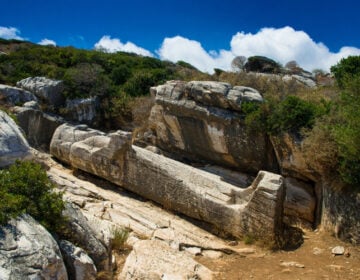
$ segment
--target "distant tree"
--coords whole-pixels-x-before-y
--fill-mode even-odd
[[[280,73],[282,70],[282,66],[278,63],[275,61],[269,58],[262,56],[252,56],[251,58],[250,56],[244,66],[244,70],[248,72],[273,73]]]
[[[218,68],[214,68],[215,75],[218,77],[219,76],[225,71],[223,70]]]
[[[242,71],[244,68],[245,64],[247,60],[248,59],[244,56],[236,56],[233,60],[232,59],[231,66],[234,71]]]
[[[323,69],[315,68],[317,69],[313,69],[312,72],[315,77],[320,75],[321,76],[327,75],[326,74],[326,73]]]

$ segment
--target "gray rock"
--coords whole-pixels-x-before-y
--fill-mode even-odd
[[[64,87],[63,82],[58,80],[54,80],[44,77],[30,77],[17,82],[17,87],[20,87],[33,93],[40,99],[51,106],[57,107],[61,107],[65,102],[65,98],[63,92]]]
[[[139,147],[131,146],[130,134],[119,131],[107,135],[98,131],[82,127],[65,124],[57,128],[52,140],[50,149],[51,153],[59,159],[75,167],[99,176],[149,199],[158,202],[167,208],[175,210],[197,219],[203,220],[212,224],[224,231],[239,237],[249,233],[260,235],[266,234],[272,238],[281,233],[282,225],[282,210],[284,198],[284,191],[281,176],[267,172],[260,172],[257,178],[251,186],[235,186],[223,180],[221,173],[211,173],[192,167]]]
[[[153,129],[156,136],[156,145],[176,158],[197,161],[203,161],[224,166],[229,166],[238,170],[255,174],[262,169],[276,172],[278,168],[274,152],[265,133],[257,131],[251,131],[246,128],[241,111],[241,107],[244,102],[262,102],[262,96],[255,90],[250,88],[237,86],[232,88],[230,84],[215,82],[171,82],[151,89],[156,96],[155,103],[151,111],[149,127]]]
[[[121,184],[123,180],[124,158],[131,145],[131,133],[119,131],[106,135],[99,131],[87,128],[86,126],[72,126],[65,123],[55,131],[50,147],[50,151],[53,155],[77,168],[91,173],[117,183]]]
[[[19,103],[22,103],[32,101],[37,101],[37,99],[34,94],[28,91],[18,88],[6,85],[4,85],[0,84],[0,100],[4,99],[6,103],[10,104],[11,105],[15,105]]]
[[[306,86],[307,87],[311,88],[315,88],[317,85],[312,76],[297,75],[292,75],[292,78],[296,80],[298,82]]]
[[[134,279],[147,279],[151,280],[164,279],[213,279],[214,275],[209,269],[192,259],[187,253],[178,251],[171,248],[164,242],[157,240],[145,240],[137,242],[134,246],[133,250],[127,258],[123,269],[119,278],[129,280]]]
[[[48,172],[50,180],[57,184],[64,193],[66,199],[76,203],[80,201],[82,206],[81,210],[88,219],[88,223],[98,238],[102,240],[105,244],[109,244],[109,239],[112,234],[113,227],[128,227],[132,231],[129,236],[126,243],[131,246],[138,242],[140,237],[160,239],[178,249],[185,244],[190,247],[195,247],[207,249],[211,249],[229,254],[237,250],[236,248],[228,246],[223,240],[207,231],[198,227],[189,221],[167,210],[162,207],[134,196],[128,194],[120,189],[116,190],[109,190],[107,187],[110,183],[104,187],[97,186],[87,181],[84,181],[70,174],[66,171],[55,168],[51,168]]]
[[[98,270],[107,269],[108,265],[109,256],[107,248],[103,244],[97,237],[89,225],[87,220],[76,206],[71,203],[66,203],[66,207],[63,213],[67,218],[67,227],[72,236],[66,236],[67,239],[73,243],[84,249],[90,257],[94,262]]]
[[[99,107],[99,102],[97,98],[95,97],[90,97],[92,98],[80,99],[66,100],[66,117],[70,119],[71,120],[82,123],[86,123],[90,124],[96,120],[97,116],[97,110]]]
[[[284,206],[284,214],[287,219],[289,224],[298,225],[311,229],[315,221],[316,198],[315,197],[314,188],[310,185],[302,181],[298,180],[294,178],[286,177],[284,181],[286,186],[286,196]]]
[[[344,188],[342,184],[336,181],[330,182],[325,181],[322,185],[323,199],[323,203],[321,224],[323,228],[333,233],[339,239],[359,245],[360,243],[360,192],[353,189]],[[342,189],[339,186],[343,187]]]
[[[38,223],[31,217],[27,215],[23,215],[15,219],[11,220],[7,225],[0,227],[0,278],[6,280],[29,279],[53,279],[64,280],[68,279],[66,269],[58,245],[49,233]]]
[[[39,104],[35,101],[27,101],[29,102],[25,102],[23,105],[23,107],[30,108],[36,110],[40,110],[40,108]]]
[[[0,110],[0,168],[13,164],[17,159],[25,159],[30,157],[30,149],[29,144],[12,118],[11,118],[4,112]]]
[[[309,197],[302,201],[310,206],[314,203],[309,200],[311,192],[315,192],[316,202],[316,209],[314,214],[315,222],[315,226],[320,223],[323,229],[334,233],[336,237],[354,244],[360,244],[360,213],[358,210],[360,206],[360,196],[359,191],[347,187],[342,183],[337,180],[333,180],[327,173],[326,167],[318,162],[305,157],[302,139],[293,134],[285,133],[281,135],[275,136],[271,136],[270,139],[275,151],[280,167],[282,176],[291,177],[307,182],[313,182],[309,185],[314,186],[314,191],[308,190],[302,194],[303,198]],[[304,218],[305,211],[301,216]],[[288,212],[289,208],[284,211]]]
[[[62,239],[59,243],[60,249],[64,259],[65,264],[67,269],[68,275],[70,279],[79,280],[92,280],[96,279],[97,271],[95,266],[91,258],[87,255],[85,251],[79,247],[76,246],[70,242]]]
[[[293,134],[288,133],[284,133],[276,136],[271,136],[270,139],[275,151],[276,156],[280,166],[281,174],[287,177],[293,177],[305,181],[312,181],[316,182],[321,176],[322,170],[321,166],[312,166],[310,167],[308,162],[304,155],[301,143],[301,139],[297,136]]]
[[[14,112],[16,115],[19,125],[25,133],[26,137],[28,141],[31,146],[36,148],[40,148],[44,150],[49,150],[50,142],[55,131],[57,127],[66,122],[60,117],[44,113],[36,109],[25,106],[23,107],[15,107]]]
[[[345,248],[342,246],[337,246],[333,248],[332,249],[332,254],[337,255],[343,255],[345,252]]]
[[[281,262],[281,264],[279,265],[286,267],[292,267],[301,268],[305,268],[305,265],[302,264],[294,261],[289,261],[287,262]]]

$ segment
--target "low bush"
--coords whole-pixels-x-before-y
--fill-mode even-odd
[[[110,232],[111,236],[110,242],[111,246],[111,249],[114,250],[120,251],[120,250],[124,249],[125,243],[126,242],[130,232],[130,230],[131,229],[114,226],[111,230]]]
[[[319,105],[303,100],[296,96],[288,95],[281,101],[274,100],[270,99],[265,103],[253,108],[247,108],[246,113],[245,121],[249,128],[255,130],[264,130],[268,133],[274,135],[284,132],[300,133],[301,130],[305,128],[312,128],[317,117],[325,113],[326,110],[324,106]],[[324,103],[325,106],[328,103]]]
[[[18,161],[8,169],[0,170],[0,195],[1,199],[0,210],[0,224],[6,224],[12,218],[14,218],[23,213],[26,213],[30,215],[51,231],[56,231],[62,227],[64,220],[62,213],[64,207],[64,203],[62,199],[62,193],[54,191],[55,186],[50,182],[44,169],[38,164],[27,161],[22,162]]]

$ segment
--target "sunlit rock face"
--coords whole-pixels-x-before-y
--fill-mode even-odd
[[[245,126],[243,108],[251,104],[263,102],[261,94],[254,89],[240,86],[232,86],[228,83],[196,81],[186,83],[181,81],[171,81],[151,89],[152,93],[155,97],[155,104],[151,111],[150,126],[154,132],[157,146],[176,157],[217,164],[256,174],[260,170],[277,171],[277,164],[275,154],[265,133],[261,131],[251,131]]]
[[[108,134],[88,128],[84,125],[75,125],[65,124],[58,127],[53,136],[50,147],[50,152],[59,159],[77,168],[99,176],[151,200],[155,201],[169,209],[177,211],[197,219],[205,221],[230,234],[238,237],[250,234],[274,238],[281,233],[283,208],[285,190],[281,176],[270,172],[260,171],[256,179],[250,186],[246,185],[238,186],[227,181],[224,175],[193,167],[142,148],[131,145],[131,133],[119,131]]]
[[[0,168],[8,166],[12,164],[17,160],[25,159],[30,157],[30,148],[28,143],[13,119],[9,117],[6,113],[0,110]]]

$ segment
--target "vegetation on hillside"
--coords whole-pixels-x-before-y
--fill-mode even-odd
[[[64,203],[62,199],[62,194],[54,191],[55,187],[49,180],[45,170],[38,164],[27,161],[22,162],[18,161],[8,169],[0,170],[0,195],[1,199],[0,210],[0,225],[6,224],[11,218],[16,218],[19,214],[27,213],[33,217],[49,230],[54,232],[61,228],[65,220],[62,214],[64,207]]]
[[[18,80],[31,76],[44,76],[65,81],[65,94],[70,98],[97,96],[101,103],[102,118],[116,128],[130,120],[135,120],[140,124],[146,117],[152,101],[143,99],[149,94],[149,87],[159,84],[171,79],[192,80],[216,80],[255,88],[264,96],[265,102],[257,105],[244,104],[243,109],[246,122],[251,129],[260,129],[274,136],[288,131],[304,138],[304,150],[310,165],[321,165],[331,174],[338,176],[346,183],[355,185],[360,183],[360,112],[360,56],[345,58],[330,68],[338,84],[309,89],[294,80],[285,82],[273,75],[260,75],[248,72],[276,73],[311,74],[305,71],[294,61],[289,61],[284,67],[270,58],[260,56],[235,58],[232,65],[237,72],[228,72],[217,68],[213,75],[204,74],[188,63],[183,61],[173,63],[149,57],[144,57],[133,54],[120,52],[111,54],[93,50],[81,50],[70,47],[41,46],[14,40],[0,40],[0,50],[6,54],[0,54],[0,83],[15,84]],[[324,76],[322,71],[314,70],[315,74]]]
[[[150,57],[145,57],[130,53],[121,52],[113,53],[107,53],[95,50],[85,50],[67,47],[42,46],[21,41],[0,39],[0,50],[6,54],[0,54],[0,83],[4,84],[15,85],[17,81],[28,77],[43,76],[54,79],[64,80],[66,97],[70,99],[98,96],[100,101],[103,119],[107,119],[115,128],[119,125],[117,121],[122,122],[125,117],[131,118],[131,104],[137,97],[148,95],[150,87],[172,79],[190,80],[191,78],[206,79],[207,76],[188,63],[180,61],[176,64]]]
[[[342,180],[346,183],[359,187],[360,185],[360,92],[360,56],[352,56],[343,59],[336,65],[331,68],[337,81],[341,93],[333,100],[329,113],[316,120],[315,127],[308,134],[307,142],[310,150],[314,146],[319,149],[314,156],[319,163],[329,160],[336,169]],[[320,138],[319,140],[319,135],[327,136]],[[321,143],[316,142],[321,140]]]

